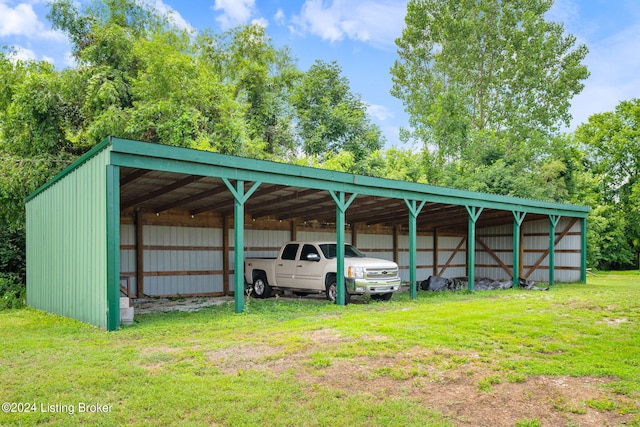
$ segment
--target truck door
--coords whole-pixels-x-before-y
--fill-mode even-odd
[[[296,265],[296,272],[295,276],[296,282],[295,286],[304,289],[324,290],[325,289],[322,276],[325,264],[322,260],[321,256],[317,247],[311,244],[304,244],[297,262]],[[311,253],[313,260],[309,260],[308,257]]]
[[[282,252],[280,257],[276,261],[275,270],[277,285],[281,287],[295,287],[296,261],[296,256],[300,245],[296,243],[291,243],[286,245]]]

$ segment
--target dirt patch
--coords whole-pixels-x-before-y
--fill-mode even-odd
[[[233,301],[233,297],[177,297],[175,298],[145,298],[131,299],[130,303],[134,310],[134,314],[140,314],[164,312],[177,311],[181,311],[190,312],[199,310],[205,307],[216,305],[220,305]]]
[[[441,412],[456,426],[467,427],[475,426],[512,427],[521,420],[538,420],[541,426],[617,426],[630,422],[640,408],[640,404],[627,397],[616,395],[604,386],[613,380],[604,378],[555,376],[526,376],[502,369],[479,355],[445,350],[432,350],[417,348],[398,356],[382,351],[378,354],[350,356],[340,354],[339,349],[344,344],[354,344],[353,340],[332,329],[318,329],[307,334],[309,344],[294,351],[281,347],[265,345],[246,345],[209,352],[210,360],[223,371],[229,373],[250,369],[267,370],[276,375],[288,371],[302,382],[344,391],[368,393],[375,396],[407,399]],[[317,358],[318,347],[330,353],[332,348],[338,351],[335,357]],[[370,341],[378,342],[384,347],[385,337],[372,337]],[[602,409],[613,401],[615,408]],[[621,411],[626,406],[630,411]]]

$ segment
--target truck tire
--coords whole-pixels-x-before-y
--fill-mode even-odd
[[[326,298],[334,303],[337,303],[337,282],[335,276],[330,276],[326,281]],[[347,291],[345,285],[345,293],[344,291],[345,299],[345,305],[349,304],[350,300],[350,295]]]
[[[267,283],[266,275],[263,273],[258,273],[254,279],[253,288],[253,295],[258,298],[268,298],[271,296],[272,290],[271,286]]]
[[[393,295],[393,293],[386,293],[382,294],[375,294],[371,295],[371,299],[375,301],[390,301]]]

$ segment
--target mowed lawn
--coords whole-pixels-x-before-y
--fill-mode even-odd
[[[134,324],[111,333],[74,321],[30,309],[0,312],[0,382],[0,425],[212,426],[502,426],[640,426],[640,275],[636,272],[590,275],[587,284],[560,284],[545,292],[517,290],[468,293],[419,293],[416,302],[403,293],[388,303],[355,303],[343,308],[317,299],[291,299],[247,300],[245,314],[234,314],[232,304],[203,309],[199,312],[138,315]]]

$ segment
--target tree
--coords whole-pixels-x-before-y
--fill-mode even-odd
[[[588,71],[582,63],[587,53],[586,45],[576,46],[575,36],[563,35],[563,25],[546,21],[544,15],[552,5],[552,0],[410,0],[407,7],[406,26],[397,42],[399,58],[391,69],[393,83],[392,94],[402,100],[410,117],[412,136],[438,152],[447,159],[457,159],[476,154],[479,146],[487,144],[501,157],[527,157],[533,160],[551,135],[570,120],[569,100],[583,89],[582,81],[588,77]],[[482,163],[495,161],[495,155]]]
[[[288,98],[292,88],[302,73],[297,69],[288,48],[277,49],[261,25],[253,24],[235,28],[220,34],[203,33],[200,37],[199,46],[200,54],[199,59],[207,64],[221,79],[224,84],[228,86],[234,100],[245,105],[244,120],[247,126],[247,137],[254,147],[253,156],[264,157],[265,154],[277,158],[294,154],[296,141],[293,125],[294,113]]]
[[[297,112],[298,128],[305,154],[323,157],[329,153],[337,153],[343,150],[352,152],[356,166],[371,152],[382,148],[383,140],[380,131],[369,119],[364,102],[350,91],[348,79],[341,75],[341,69],[336,62],[327,63],[318,59],[303,76],[300,83],[293,89],[292,102]]]
[[[580,125],[575,132],[575,138],[589,155],[589,165],[601,184],[602,206],[597,211],[600,220],[594,224],[603,224],[599,239],[605,239],[599,249],[602,254],[602,258],[608,262],[607,266],[613,266],[617,268],[635,266],[636,256],[640,251],[640,98],[619,102],[614,111],[592,115],[585,124]]]

